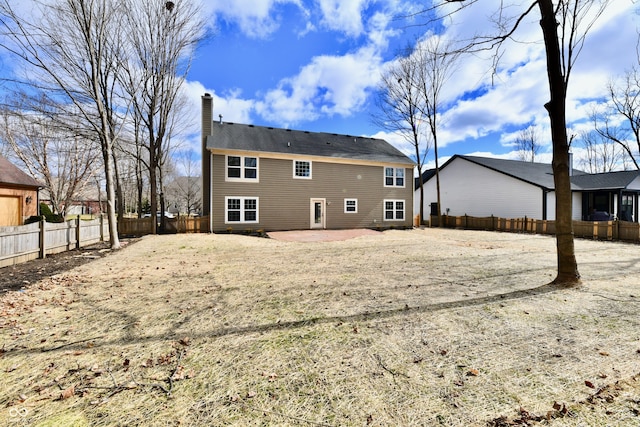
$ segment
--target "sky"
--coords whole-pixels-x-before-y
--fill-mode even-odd
[[[424,16],[411,17],[422,2],[398,0],[203,0],[203,10],[210,25],[210,37],[197,49],[185,88],[196,112],[200,110],[200,98],[206,91],[214,96],[214,119],[221,113],[224,121],[314,131],[383,138],[410,155],[412,149],[403,139],[374,125],[371,116],[377,112],[374,97],[382,71],[397,58],[400,51],[418,40],[435,35],[459,41],[481,34],[495,34],[494,18],[500,4],[500,0],[480,0],[464,10],[441,19],[428,21]],[[518,158],[513,142],[519,131],[530,126],[535,126],[543,146],[535,161],[551,162],[551,150],[548,116],[543,106],[549,99],[544,50],[538,12],[535,8],[522,23],[514,38],[503,45],[497,68],[493,71],[493,55],[489,53],[462,56],[456,71],[444,86],[442,98],[445,104],[438,131],[440,163],[455,154],[464,154],[506,158]],[[589,127],[588,115],[594,105],[605,102],[607,82],[621,76],[637,61],[636,51],[639,6],[628,0],[612,0],[604,13],[591,28],[570,79],[567,103],[568,132],[576,133]],[[530,3],[515,0],[506,13],[520,13]],[[200,128],[194,128],[195,137],[189,144],[198,151]],[[433,167],[434,162],[432,149],[427,158],[427,166]]]

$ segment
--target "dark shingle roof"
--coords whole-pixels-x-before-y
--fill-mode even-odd
[[[632,171],[622,171],[594,174],[588,174],[572,177],[572,182],[584,190],[607,190],[624,189],[636,179],[640,176],[640,171],[636,170]]]
[[[513,160],[467,156],[456,156],[477,164],[529,183],[549,190],[554,189],[553,173],[551,164],[528,162]]]
[[[35,187],[41,187],[40,183],[29,175],[22,171],[3,156],[0,156],[0,185],[4,184],[6,186]]]
[[[347,159],[389,163],[399,163],[411,166],[415,163],[400,151],[384,140],[365,137],[293,130],[231,123],[213,123],[211,135],[207,137],[206,144],[207,149],[219,149],[289,154],[305,156],[317,156],[341,159]]]
[[[461,155],[455,155],[443,166],[444,167],[456,158],[461,158],[504,174],[551,191],[555,188],[553,177],[552,164],[526,162],[522,161]],[[571,178],[571,186],[572,190],[579,191],[612,190],[625,188],[640,176],[640,171],[628,171],[612,172],[596,174],[589,174],[574,168]]]
[[[436,172],[435,168],[433,169],[429,169],[423,172],[422,177],[423,183],[425,183],[434,176],[435,176]],[[418,189],[420,185],[419,182],[419,177],[415,177],[414,180],[414,189]]]

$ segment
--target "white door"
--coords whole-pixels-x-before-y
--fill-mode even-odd
[[[326,214],[325,216],[326,200],[324,199],[316,199],[312,198],[310,201],[310,228],[315,229],[324,229],[326,226]]]

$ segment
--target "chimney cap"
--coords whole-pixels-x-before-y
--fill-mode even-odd
[[[205,92],[204,97],[211,97],[210,93],[206,93]]]

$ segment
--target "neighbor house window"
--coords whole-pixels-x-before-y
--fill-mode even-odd
[[[404,179],[405,172],[404,168],[385,167],[385,186],[405,187]]]
[[[311,161],[294,160],[293,168],[294,166],[293,174],[294,178],[308,179],[312,179],[312,166]]]
[[[357,213],[357,199],[344,199],[344,212],[347,213]]]
[[[232,156],[226,156],[226,181],[258,181],[258,157]]]
[[[384,200],[384,221],[400,221],[404,220],[405,216],[404,212],[405,206],[405,200]]]
[[[258,223],[258,198],[244,197],[225,197],[225,223]]]

